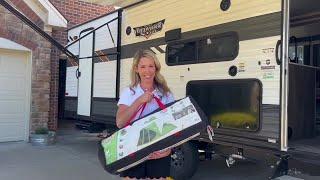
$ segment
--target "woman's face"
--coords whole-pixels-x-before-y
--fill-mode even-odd
[[[156,71],[156,67],[153,59],[146,57],[142,57],[140,60],[136,69],[136,71],[139,75],[141,80],[141,83],[153,83]]]

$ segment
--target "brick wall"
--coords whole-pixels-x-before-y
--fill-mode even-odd
[[[82,23],[89,20],[107,13],[114,10],[114,8],[110,6],[104,6],[91,3],[78,0],[49,0],[60,12],[68,21],[69,19],[68,26],[69,28],[74,26],[75,25]]]
[[[50,0],[50,1],[68,21],[68,29],[76,25],[97,17],[107,13],[114,10],[114,8],[109,6],[103,6],[81,1],[77,0]],[[51,88],[50,99],[50,111],[49,120],[48,124],[50,129],[57,129],[58,117],[58,96],[59,74],[59,57],[61,52],[53,46],[51,53],[51,79],[50,84]],[[55,30],[55,28],[52,32],[52,36],[63,45],[67,45],[67,34],[66,29]]]
[[[49,43],[28,26],[21,21],[11,13],[2,6],[0,6],[0,37],[8,39],[24,46],[32,50],[32,75],[31,96],[32,100],[31,115],[31,123],[30,121],[31,131],[33,131],[37,127],[47,126],[49,111],[50,77],[50,62],[51,44]],[[23,7],[24,14],[32,16],[33,21],[37,22],[38,25],[43,26],[43,23],[39,17],[34,14],[32,10],[28,8],[24,2],[20,0],[12,0],[11,3],[16,5],[17,9],[21,9],[18,7]]]
[[[23,0],[10,0],[11,3],[15,5],[16,8],[20,10],[20,12],[21,12],[25,15],[34,23],[40,27],[43,27],[43,21],[39,18],[37,14],[29,8]]]

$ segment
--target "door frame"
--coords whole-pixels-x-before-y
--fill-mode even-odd
[[[289,39],[290,17],[290,0],[283,0],[282,3],[282,24],[281,43],[281,54],[280,59],[281,57],[281,63],[280,96],[280,147],[279,147],[281,151],[287,151],[288,149],[288,104],[289,72],[288,60],[289,54],[288,55],[289,44]]]

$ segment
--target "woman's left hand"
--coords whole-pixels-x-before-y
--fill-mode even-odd
[[[166,149],[168,150],[164,150],[156,151],[150,154],[148,158],[150,160],[155,159],[159,159],[170,155],[171,153],[171,149]]]

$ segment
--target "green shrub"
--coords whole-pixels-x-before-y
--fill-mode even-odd
[[[49,129],[48,131],[48,129],[44,127],[40,127],[40,128],[35,129],[35,134],[48,134]]]

